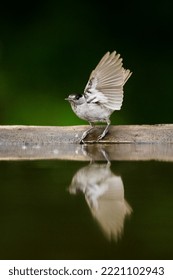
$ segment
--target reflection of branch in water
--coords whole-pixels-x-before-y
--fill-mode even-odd
[[[109,240],[113,239],[117,240],[122,234],[124,225],[124,221],[126,216],[131,214],[132,210],[130,206],[124,198],[124,188],[122,180],[120,176],[116,176],[110,169],[110,163],[105,164],[91,164],[85,167],[80,169],[74,176],[71,184],[68,191],[72,194],[75,194],[79,191],[84,192],[85,198],[93,216],[98,222]]]

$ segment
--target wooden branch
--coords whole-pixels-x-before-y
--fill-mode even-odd
[[[164,160],[173,161],[173,124],[164,124],[162,125],[129,125],[111,126],[108,135],[97,144],[95,143],[92,145],[78,145],[79,141],[82,134],[89,126],[54,127],[56,126],[0,126],[0,160],[37,159],[64,159],[87,160],[93,158],[96,160],[105,160],[104,155],[104,150],[110,160]],[[99,126],[86,138],[86,144],[91,144],[103,130],[103,126]]]

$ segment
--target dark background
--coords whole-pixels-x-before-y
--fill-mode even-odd
[[[91,71],[107,50],[111,51],[115,50],[121,54],[124,60],[124,67],[133,71],[133,75],[125,87],[125,96],[122,110],[112,115],[112,124],[172,123],[173,88],[172,81],[172,57],[173,45],[172,40],[173,26],[172,21],[173,4],[172,0],[160,1],[153,0],[147,1],[76,1],[30,1],[21,3],[17,1],[1,4],[0,15],[0,124],[60,125],[84,124],[85,122],[78,119],[71,110],[70,105],[63,99],[73,92],[82,93]]]

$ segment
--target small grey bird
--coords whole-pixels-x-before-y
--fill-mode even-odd
[[[97,139],[97,141],[101,140],[107,134],[110,123],[110,115],[116,110],[120,110],[122,105],[123,99],[123,87],[131,75],[133,73],[128,70],[124,70],[122,60],[119,53],[118,55],[115,50],[113,53],[108,52],[105,54],[96,67],[91,73],[89,80],[84,90],[84,94],[73,94],[69,95],[66,99],[70,102],[72,109],[76,115],[80,118],[89,122],[91,127],[86,131],[84,132],[80,141],[82,143],[84,143],[84,140],[89,133],[94,127],[94,123],[99,122],[106,122],[107,125],[103,132]]]

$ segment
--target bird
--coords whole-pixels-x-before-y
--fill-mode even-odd
[[[111,123],[110,118],[111,114],[116,110],[120,110],[123,102],[123,87],[132,74],[132,72],[128,69],[124,69],[121,56],[115,51],[111,52],[107,52],[102,58],[96,67],[91,73],[83,94],[70,94],[65,100],[69,101],[72,109],[76,115],[80,118],[89,122],[90,126],[88,130],[84,131],[80,140],[80,143],[85,143],[84,139],[93,129],[96,123],[100,122],[103,123],[107,123],[105,128],[101,135],[99,135],[95,142],[98,142],[104,138],[108,131]]]

